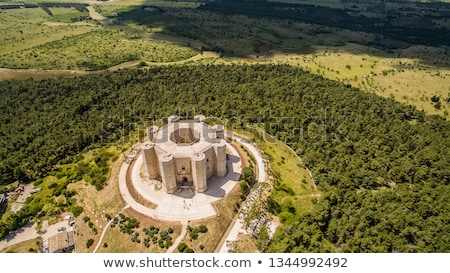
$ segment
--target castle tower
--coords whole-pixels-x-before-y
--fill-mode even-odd
[[[174,159],[172,155],[170,154],[165,154],[159,157],[159,165],[161,172],[162,181],[163,189],[168,193],[174,193],[177,189],[175,172],[174,165]]]
[[[168,124],[176,123],[177,122],[181,119],[180,118],[178,115],[172,115],[168,117]]]
[[[154,144],[152,143],[147,143],[142,149],[144,165],[144,167],[148,174],[150,179],[156,179],[160,174],[158,165],[158,161],[156,153]]]
[[[206,157],[204,153],[197,153],[192,156],[192,173],[194,185],[196,191],[201,193],[207,190],[206,166]]]
[[[222,141],[214,145],[214,149],[216,157],[216,176],[219,177],[223,177],[225,176],[227,172],[226,159],[226,144],[222,139]]]
[[[220,124],[217,124],[212,127],[214,129],[216,138],[218,138],[223,139],[224,137],[224,126]]]
[[[205,117],[204,115],[195,115],[194,117],[194,121],[197,122],[204,122],[206,118]]]
[[[156,134],[158,133],[159,127],[157,126],[151,126],[147,128],[147,135],[148,141],[153,142]]]

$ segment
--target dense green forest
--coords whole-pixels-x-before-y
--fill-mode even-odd
[[[282,223],[267,251],[272,252],[323,252],[327,251],[364,252],[450,252],[450,213],[448,203],[450,196],[450,123],[439,116],[428,116],[411,106],[362,92],[347,85],[307,73],[300,68],[284,65],[200,65],[196,66],[172,66],[122,70],[108,74],[81,77],[0,82],[0,183],[5,184],[18,180],[26,182],[45,175],[58,161],[82,151],[119,138],[132,130],[143,128],[154,120],[173,114],[188,115],[199,113],[226,119],[237,126],[257,124],[287,143],[301,156],[324,194],[309,213],[297,213],[291,203],[277,203],[269,197],[268,208],[281,219]],[[272,194],[286,190],[279,186],[278,181]]]

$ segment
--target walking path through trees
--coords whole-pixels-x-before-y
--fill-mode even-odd
[[[245,139],[241,137],[228,133],[227,132],[227,137],[231,137],[232,139],[237,141],[243,145],[247,149],[252,153],[257,163],[258,174],[257,175],[257,182],[266,182],[266,171],[263,160],[262,156],[255,147],[251,144]],[[220,253],[224,253],[228,252],[229,248],[227,243],[236,240],[240,232],[247,232],[243,229],[244,223],[243,218],[246,216],[241,212],[236,220],[235,218],[233,227],[230,230],[219,251]],[[252,202],[257,199],[257,195],[252,197],[247,198],[248,201],[244,204],[245,207],[249,207],[253,205]],[[256,195],[259,193],[253,190],[252,195]]]

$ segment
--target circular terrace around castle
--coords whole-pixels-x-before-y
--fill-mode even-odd
[[[218,129],[207,126],[201,121],[197,120],[186,122],[173,121],[166,126],[159,128],[152,127],[149,136],[149,140],[141,144],[133,160],[123,165],[119,175],[119,185],[122,197],[126,203],[136,211],[157,219],[170,220],[192,220],[206,218],[214,216],[216,212],[212,204],[222,198],[234,188],[239,182],[241,170],[241,160],[236,149],[223,139],[223,127],[219,127],[219,137],[216,133]],[[174,176],[171,182],[175,182],[173,189],[163,183],[166,182],[162,172],[156,172],[156,168],[162,169],[164,166]],[[199,186],[194,183],[187,187],[182,187],[184,182],[195,181],[196,176],[200,177],[199,172],[206,181],[205,187]],[[222,147],[226,154],[222,154],[225,160],[222,166],[218,166],[218,161],[217,149]],[[202,166],[196,156],[201,153]],[[167,158],[168,154],[172,161],[171,166]],[[157,165],[151,163],[160,158]],[[197,168],[204,168],[203,173]],[[217,168],[224,173],[217,172]],[[211,167],[215,170],[206,170]],[[198,187],[202,187],[199,192]]]

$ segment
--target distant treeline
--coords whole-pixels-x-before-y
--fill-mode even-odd
[[[0,5],[0,9],[12,9],[29,8],[38,8],[39,6],[35,4],[10,4],[6,5]]]
[[[31,8],[42,8],[47,14],[51,16],[53,15],[49,8],[55,7],[59,7],[68,8],[72,7],[81,12],[88,12],[87,8],[88,4],[80,3],[50,3],[44,2],[46,3],[30,4],[16,4],[0,5],[0,9],[10,9]]]
[[[449,11],[437,9],[426,16],[415,16],[416,23],[404,26],[397,26],[393,25],[388,21],[404,16],[390,8],[387,19],[373,18],[367,17],[360,13],[354,13],[353,15],[351,10],[339,9],[309,5],[284,3],[263,1],[230,1],[220,0],[203,4],[197,9],[204,10],[230,15],[236,15],[240,14],[252,17],[262,17],[294,20],[333,27],[380,34],[395,39],[410,43],[437,46],[450,44],[450,35],[448,35],[448,29],[442,26],[433,25],[432,19],[448,18]],[[378,45],[383,46],[383,42]]]
[[[38,6],[42,8],[49,16],[52,16],[53,15],[49,8],[74,8],[80,12],[88,12],[87,8],[88,4],[82,3],[60,3],[56,2],[56,3],[47,2],[43,3],[38,3]]]

